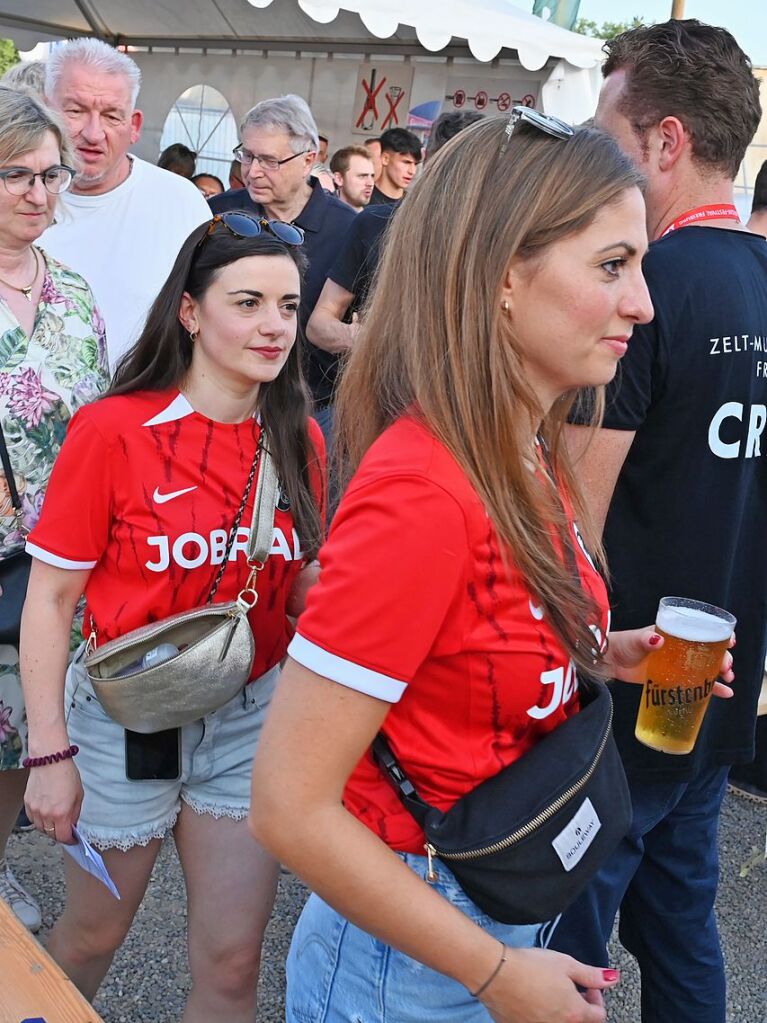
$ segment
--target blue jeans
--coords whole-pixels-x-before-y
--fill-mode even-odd
[[[631,783],[633,818],[631,831],[578,900],[563,915],[549,946],[590,964],[608,966],[606,950],[617,912],[620,908],[619,938],[622,944],[637,959],[641,974],[642,1023],[725,1023],[726,988],[723,962],[714,910],[719,871],[718,850],[719,813],[726,786],[728,768],[716,766],[704,771],[690,783]]]
[[[460,983],[429,968],[379,941],[352,924],[315,895],[311,895],[302,913],[294,933],[286,966],[287,978],[286,1023],[492,1023],[489,1013]],[[434,888],[481,927],[510,946],[522,948],[544,946],[552,930],[551,924],[515,925],[501,924],[486,916],[462,891],[447,868],[435,861],[437,878]],[[398,854],[426,882],[427,858],[410,854]]]

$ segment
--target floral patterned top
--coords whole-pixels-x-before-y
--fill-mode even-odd
[[[62,444],[71,415],[82,405],[99,396],[109,383],[104,324],[88,285],[82,277],[41,251],[46,268],[32,336],[28,337],[7,305],[0,298],[0,419],[22,506],[23,533],[18,527],[5,475],[0,470],[0,561],[23,548],[25,534],[36,524],[53,464]]]

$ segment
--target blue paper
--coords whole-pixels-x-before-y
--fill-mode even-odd
[[[105,866],[101,856],[79,832],[76,826],[73,826],[72,831],[77,840],[77,845],[68,845],[62,844],[62,848],[67,852],[80,867],[103,883],[117,899],[121,898],[118,891]],[[26,1023],[38,1023],[35,1019]]]

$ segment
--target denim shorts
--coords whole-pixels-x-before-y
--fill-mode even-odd
[[[164,838],[174,825],[183,801],[197,813],[240,820],[246,818],[250,803],[250,778],[255,749],[279,673],[279,665],[252,682],[217,711],[181,729],[181,775],[176,781],[152,780],[131,781],[126,778],[124,729],[106,714],[94,692],[83,665],[81,649],[68,670],[65,692],[66,719],[70,741],[81,748],[75,762],[80,773],[85,794],[77,827],[93,845],[101,849],[117,848],[125,850],[137,845],[145,846],[154,838]]]
[[[472,997],[463,985],[384,944],[346,920],[313,893],[304,908],[294,933],[287,962],[286,1023],[491,1023],[491,1016],[478,1000]],[[510,946],[521,948],[545,947],[553,930],[553,924],[509,925],[496,922],[481,911],[461,889],[447,868],[435,861],[436,882],[431,886],[487,932]],[[427,862],[425,857],[399,852],[404,862],[426,882]]]

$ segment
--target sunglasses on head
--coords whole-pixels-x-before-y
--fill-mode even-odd
[[[201,247],[215,230],[219,224],[223,225],[233,236],[240,239],[255,237],[265,232],[269,233],[283,243],[290,246],[300,246],[304,241],[304,231],[300,228],[288,223],[277,220],[269,220],[252,216],[244,212],[227,212],[213,216],[206,233],[200,243]]]
[[[544,114],[525,106],[517,105],[512,107],[508,122],[504,130],[504,140],[500,151],[501,155],[505,154],[516,126],[519,122],[524,122],[541,131],[563,141],[570,139],[575,133],[574,128],[565,122],[553,116]]]

